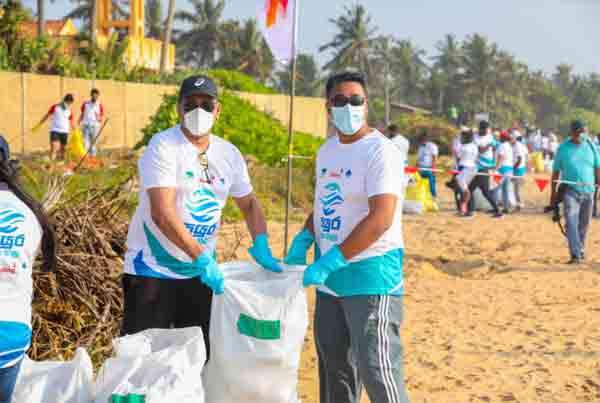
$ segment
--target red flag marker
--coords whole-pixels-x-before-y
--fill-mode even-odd
[[[495,172],[492,176],[496,184],[499,185],[502,180],[502,175],[496,173]]]
[[[550,182],[550,180],[546,179],[535,179],[535,182],[541,192],[543,192]]]
[[[406,168],[405,166],[405,173],[408,174],[413,174],[418,172],[418,169],[415,167],[411,167],[407,166]]]

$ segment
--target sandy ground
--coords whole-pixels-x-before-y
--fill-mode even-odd
[[[480,212],[474,220],[459,219],[451,209],[451,193],[442,188],[442,212],[420,216],[405,216],[406,275],[405,318],[402,333],[405,350],[405,376],[411,402],[443,403],[448,402],[600,402],[600,228],[596,222],[592,226],[587,248],[588,262],[578,267],[567,266],[568,252],[565,241],[557,226],[540,211],[547,202],[549,190],[541,194],[533,183],[528,183],[526,190],[527,208],[521,213],[497,221]],[[300,393],[304,403],[318,402],[317,364],[311,328],[307,334],[300,375]],[[314,293],[309,292],[311,318],[314,310]],[[274,239],[274,250],[281,251],[280,239]],[[281,233],[279,226],[271,225],[271,234]]]

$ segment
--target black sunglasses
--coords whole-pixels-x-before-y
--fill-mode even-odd
[[[354,95],[347,97],[341,94],[338,94],[331,98],[331,102],[332,106],[337,107],[343,107],[349,104],[352,106],[361,106],[365,104],[366,98],[362,96],[358,95]]]
[[[185,102],[183,108],[185,113],[189,112],[199,107],[200,108],[207,112],[211,113],[215,110],[216,106],[215,102],[211,101],[203,101],[202,103],[198,104],[194,102]]]

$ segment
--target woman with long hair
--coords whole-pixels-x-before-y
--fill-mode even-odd
[[[56,243],[54,231],[41,205],[22,189],[18,181],[18,170],[17,161],[11,160],[9,146],[4,138],[0,135],[0,403],[10,403],[22,359],[31,342],[31,303],[33,292],[32,269],[37,254],[41,246],[44,261],[43,270],[53,271],[56,265]]]

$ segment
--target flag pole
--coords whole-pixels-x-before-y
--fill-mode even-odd
[[[293,39],[292,40],[292,64],[290,80],[290,98],[289,113],[288,136],[288,148],[287,171],[287,181],[285,213],[284,246],[284,251],[283,255],[286,257],[289,243],[289,228],[290,212],[292,200],[293,161],[293,131],[294,109],[295,93],[297,70],[297,56],[296,51],[298,31],[298,12],[300,0],[296,0],[294,4]]]

